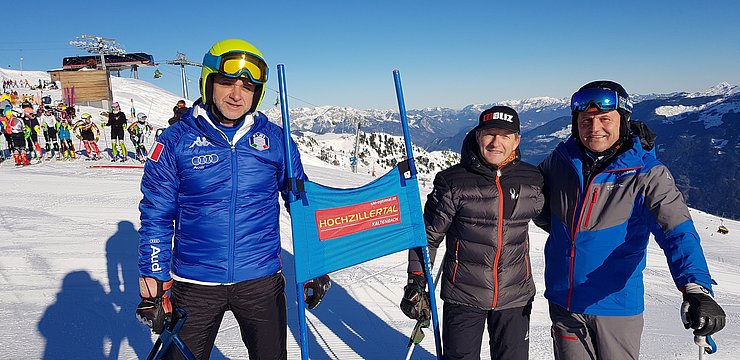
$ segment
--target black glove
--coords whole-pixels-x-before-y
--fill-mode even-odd
[[[686,329],[690,328],[694,329],[694,335],[703,336],[711,335],[719,331],[725,326],[726,316],[724,311],[715,301],[707,289],[695,283],[688,283],[685,288],[681,310],[681,314],[682,320]]]
[[[150,327],[155,334],[159,334],[164,330],[165,322],[170,322],[172,317],[172,306],[169,297],[168,292],[172,285],[172,279],[166,282],[150,277],[142,277],[139,279],[140,287],[140,294],[142,301],[137,305],[136,315],[137,319],[144,324]]]
[[[323,275],[323,276],[310,280],[304,284],[304,300],[307,304],[308,309],[313,309],[317,307],[331,286],[331,281],[329,275]]]
[[[409,274],[408,284],[404,288],[404,295],[401,301],[400,307],[403,313],[408,317],[415,320],[427,320],[431,318],[431,309],[429,303],[428,294],[425,290],[426,284],[426,280],[423,275]]]

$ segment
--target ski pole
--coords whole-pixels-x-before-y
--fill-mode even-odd
[[[104,153],[105,153],[107,158],[111,158],[110,157],[108,153],[108,146],[107,135],[105,131],[106,127],[104,122],[101,122],[101,127],[102,129],[105,146],[105,148]]]
[[[704,354],[714,354],[717,350],[717,345],[711,336],[702,336],[694,335],[694,343],[698,346],[700,350],[699,355],[699,359],[702,360],[704,359]]]
[[[180,338],[178,334],[187,318],[187,314],[185,310],[181,308],[175,308],[172,315],[174,320],[165,324],[165,328],[156,341],[153,347],[147,357],[147,360],[156,360],[163,359],[172,345],[174,345],[180,352],[186,360],[192,360],[196,359],[195,357]]]
[[[429,323],[430,319],[423,319],[418,321],[411,333],[409,337],[409,344],[407,345],[408,351],[405,359],[410,360],[414,349],[416,345],[420,343],[424,339],[424,334],[421,328],[429,327]],[[435,290],[438,283],[442,273],[442,269],[440,268],[434,280]],[[430,296],[435,296],[434,294],[430,294]]]
[[[417,344],[421,343],[425,336],[422,330],[422,328],[429,326],[429,319],[425,319],[417,322],[409,338],[408,351],[405,359],[410,360],[414,349]]]

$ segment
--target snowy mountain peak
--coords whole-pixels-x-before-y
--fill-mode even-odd
[[[731,95],[740,91],[737,86],[732,85],[727,82],[722,82],[702,92],[698,92],[689,94],[688,96],[693,98],[697,97],[718,96],[726,96]]]
[[[560,99],[549,97],[534,97],[522,100],[509,100],[500,102],[496,105],[505,105],[513,108],[519,112],[522,112],[549,107],[556,108],[564,107],[569,105],[569,99],[565,98]]]

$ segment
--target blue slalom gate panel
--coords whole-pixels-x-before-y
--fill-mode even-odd
[[[304,192],[300,192],[297,199],[290,203],[297,282],[304,282],[323,275],[399,251],[427,245],[417,178],[404,178],[401,168],[396,167],[385,175],[362,187],[350,189],[337,189],[310,182],[304,182]]]
[[[406,160],[380,178],[362,187],[350,189],[339,189],[296,179],[291,166],[286,167],[289,183],[288,201],[290,209],[296,276],[296,291],[300,331],[301,359],[308,360],[309,356],[304,296],[304,283],[320,276],[396,252],[418,247],[422,249],[429,294],[435,294],[417,178],[399,72],[395,69],[393,73],[406,150]],[[286,155],[286,164],[292,164],[289,109],[284,65],[278,64],[278,80]],[[437,359],[442,357],[442,349],[436,301],[436,296],[430,296],[430,301]],[[412,346],[407,357],[414,351]]]

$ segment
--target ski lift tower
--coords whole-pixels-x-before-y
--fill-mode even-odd
[[[361,128],[361,126],[369,126],[369,122],[361,118],[356,118],[356,124],[355,143],[353,156],[350,159],[351,169],[353,173],[357,173],[358,164],[360,159],[359,158],[359,143]]]
[[[179,65],[181,70],[181,76],[183,96],[184,98],[189,100],[188,93],[187,83],[185,69],[186,65],[190,66],[201,67],[203,65],[187,60],[185,53],[177,52],[177,58],[174,60],[167,60],[166,63],[172,65]]]
[[[83,34],[74,40],[69,42],[69,44],[86,51],[100,56],[101,60],[102,69],[106,71],[106,76],[110,77],[106,66],[105,55],[122,55],[126,53],[117,42],[113,39],[92,35]],[[108,98],[112,100],[112,92],[110,86],[108,86]],[[107,107],[108,103],[103,105]]]

